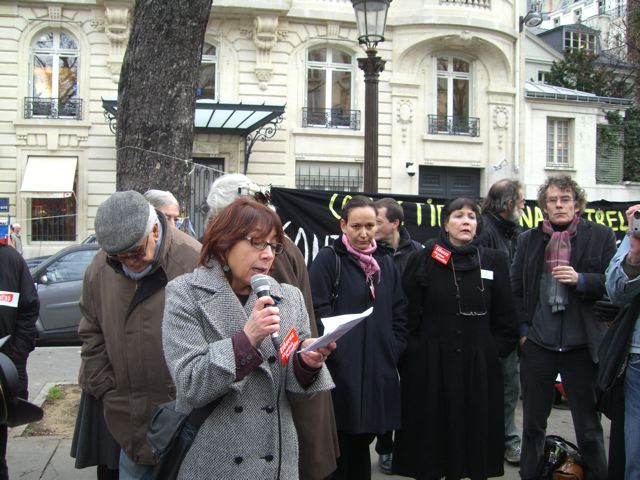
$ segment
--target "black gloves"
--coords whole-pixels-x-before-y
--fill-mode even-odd
[[[614,320],[618,313],[620,309],[619,307],[612,304],[607,295],[604,295],[601,300],[596,301],[594,307],[594,314],[597,320],[603,322],[610,322]]]

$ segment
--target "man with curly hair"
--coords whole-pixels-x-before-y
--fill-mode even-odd
[[[594,303],[605,294],[604,273],[616,249],[614,233],[610,228],[578,217],[586,202],[584,190],[569,175],[550,176],[538,190],[538,203],[544,214],[544,219],[538,226],[520,234],[511,272],[512,287],[520,328],[521,361],[520,365],[523,400],[523,430],[520,469],[521,479],[541,478],[547,421],[553,401],[555,379],[560,373],[571,412],[578,445],[590,480],[603,480],[607,478],[607,469],[602,428],[595,401],[598,347],[605,333],[606,326],[594,317]]]

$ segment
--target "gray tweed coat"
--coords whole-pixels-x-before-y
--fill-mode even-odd
[[[295,379],[291,361],[282,374],[276,351],[268,338],[258,347],[265,361],[255,370],[240,381],[235,381],[236,366],[231,337],[241,331],[255,305],[256,296],[251,294],[245,306],[241,304],[223,274],[219,264],[214,262],[210,268],[201,267],[170,282],[166,289],[166,301],[163,325],[163,344],[168,367],[177,388],[177,409],[184,412],[207,404],[222,395],[226,396],[201,427],[180,471],[179,479],[276,479],[278,469],[278,410],[273,408],[277,404],[279,383],[284,381],[284,388],[289,392],[307,394],[330,389],[334,386],[327,368],[323,367],[315,382],[305,391]],[[271,294],[280,297],[281,338],[294,326],[301,340],[309,336],[308,318],[301,292],[293,286],[271,281]],[[287,480],[298,479],[298,454],[297,437],[286,394],[279,395],[282,441],[282,461],[280,479]]]

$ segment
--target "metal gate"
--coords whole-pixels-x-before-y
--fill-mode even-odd
[[[215,179],[224,174],[224,158],[194,158],[193,171],[191,175],[191,181],[190,220],[197,239],[201,239],[208,223],[209,217],[209,208],[206,200],[211,185]]]

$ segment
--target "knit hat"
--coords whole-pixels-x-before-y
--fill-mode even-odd
[[[207,203],[213,213],[224,208],[241,196],[251,195],[261,191],[259,186],[250,180],[246,175],[239,174],[227,174],[222,176],[215,180],[211,186],[207,199]]]
[[[151,230],[157,221],[157,216],[154,209],[141,194],[135,191],[121,191],[113,194],[99,206],[95,220],[95,231],[97,241],[107,254],[115,254],[124,252],[136,246]]]

